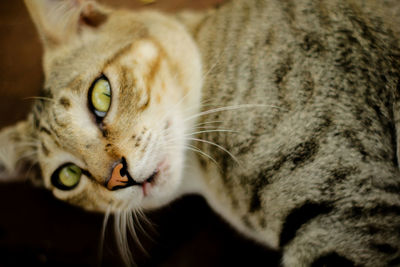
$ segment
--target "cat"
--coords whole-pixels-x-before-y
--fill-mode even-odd
[[[228,1],[216,8],[205,12],[184,12],[169,15],[149,10],[140,11],[116,10],[89,0],[25,0],[26,4],[40,35],[44,48],[43,64],[45,79],[43,89],[26,120],[0,131],[1,177],[10,177],[28,162],[40,165],[43,185],[54,193],[55,197],[88,210],[119,214],[117,226],[126,226],[130,212],[159,208],[185,194],[201,194],[212,208],[242,234],[270,248],[282,250],[282,266],[400,266],[400,215],[399,128],[400,54],[397,27],[374,1],[250,0]],[[129,265],[130,255],[125,243],[122,254]],[[125,230],[121,230],[120,240],[127,242]]]

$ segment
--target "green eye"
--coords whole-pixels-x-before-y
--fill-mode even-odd
[[[105,76],[102,76],[102,77],[96,80],[91,87],[91,89],[89,93],[89,101],[93,111],[97,117],[101,118],[105,117],[111,105],[111,88],[110,84],[108,80]]]
[[[68,190],[72,189],[78,185],[82,172],[82,170],[77,166],[73,164],[66,164],[56,170],[52,177],[52,181],[53,185],[62,190]]]

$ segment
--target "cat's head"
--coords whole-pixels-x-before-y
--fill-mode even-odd
[[[40,35],[44,48],[43,60],[45,79],[42,95],[37,99],[27,120],[0,132],[0,157],[2,176],[10,176],[18,164],[25,161],[38,161],[42,174],[43,184],[58,198],[87,209],[99,211],[159,207],[174,198],[181,179],[184,162],[185,133],[190,125],[190,120],[184,121],[198,110],[201,82],[201,65],[198,51],[193,41],[183,26],[173,19],[157,12],[114,10],[89,0],[25,0],[26,4]]]

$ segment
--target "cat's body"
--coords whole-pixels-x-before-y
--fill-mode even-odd
[[[201,144],[200,148],[217,160],[223,174],[217,178],[218,168],[210,160],[203,166],[213,174],[206,177],[208,194],[214,207],[240,229],[262,242],[285,249],[284,260],[288,266],[309,265],[320,256],[336,253],[358,264],[383,265],[384,261],[399,252],[399,184],[400,180],[396,151],[396,140],[393,116],[400,110],[392,110],[399,79],[397,40],[390,40],[390,34],[372,23],[374,18],[341,1],[252,1],[237,1],[207,19],[197,35],[208,73],[203,86],[203,96],[211,106],[234,106],[248,103],[263,104],[267,107],[243,107],[235,111],[218,112],[202,117],[201,122],[222,121],[218,127],[234,130],[239,133],[204,133],[201,138],[223,146],[237,158],[239,165],[225,152],[207,144]],[[378,249],[387,246],[393,255],[389,256]]]
[[[400,265],[400,177],[397,154],[399,106],[399,79],[400,75],[398,42],[382,18],[374,15],[370,3],[359,1],[230,1],[217,9],[203,14],[184,13],[177,16],[177,20],[154,13],[131,15],[125,12],[115,14],[106,10],[92,16],[93,7],[84,10],[80,30],[85,37],[62,40],[68,44],[66,50],[59,49],[57,32],[48,35],[34,4],[29,7],[47,48],[45,60],[46,92],[51,101],[38,101],[34,108],[31,124],[20,124],[20,129],[11,128],[2,134],[2,143],[11,135],[18,141],[28,129],[30,135],[40,140],[37,150],[46,185],[60,198],[89,209],[114,211],[156,207],[187,193],[201,193],[213,208],[241,232],[267,246],[283,250],[283,266],[303,266],[339,263],[366,266]],[[92,120],[90,95],[93,79],[102,79],[99,73],[108,77],[112,88],[113,101],[105,118]],[[80,183],[69,191],[57,189],[52,177],[55,170],[67,162],[72,162],[84,170]],[[110,181],[118,178],[114,171],[118,165],[124,166],[134,179],[142,184],[111,191]]]

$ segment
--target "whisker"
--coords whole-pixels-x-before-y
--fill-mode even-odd
[[[195,127],[208,124],[218,123],[222,123],[224,121],[208,121],[210,122],[206,122],[198,123],[194,125]]]
[[[186,149],[196,152],[205,157],[209,159],[221,170],[221,169],[217,161],[209,155],[196,147],[191,145],[189,145],[185,146]]]
[[[214,130],[207,130],[195,132],[189,134],[183,135],[186,136],[190,136],[203,133],[221,132],[240,133],[237,131],[229,130],[219,129],[221,130],[217,129],[216,129]]]
[[[225,52],[225,50],[221,52],[214,64],[210,67],[208,71],[203,74],[203,80],[205,80],[205,79],[214,68],[219,64],[221,59],[223,56]]]
[[[184,122],[200,117],[206,115],[218,112],[225,111],[235,110],[243,108],[265,107],[275,108],[279,109],[283,109],[281,108],[273,105],[253,104],[245,104],[241,105],[231,106],[222,107],[204,111],[197,114],[191,116],[185,119],[184,118]]]
[[[31,172],[33,168],[38,162],[38,160],[34,160],[33,162],[33,159],[30,163],[30,165],[27,171],[26,170],[24,177],[25,175],[25,180],[29,180],[31,173]],[[33,182],[32,179],[31,182]]]
[[[132,256],[127,238],[127,231],[126,233],[127,228],[126,221],[127,223],[126,212],[127,211],[118,211],[115,213],[114,220],[115,224],[114,225],[114,229],[116,237],[117,246],[120,252],[122,259],[127,266],[135,265],[134,264]]]
[[[103,256],[103,252],[105,236],[106,229],[109,218],[111,211],[111,205],[112,204],[108,205],[106,212],[105,212],[103,221],[101,233],[99,246],[98,265],[99,266],[101,266],[101,264]]]
[[[143,220],[150,229],[151,230],[155,232],[156,232],[152,222],[149,220],[143,211],[139,209],[135,215],[139,215],[139,216],[137,216],[138,221],[139,219]],[[138,217],[140,216],[140,218]]]
[[[143,246],[140,241],[136,232],[134,225],[133,214],[134,216],[135,212],[133,209],[127,218],[128,225],[128,229],[129,229],[131,235],[134,239],[136,243],[142,251],[142,252],[148,256],[149,255],[148,253]]]
[[[56,101],[52,98],[46,97],[36,96],[32,96],[30,97],[26,97],[22,100],[43,100],[52,102]]]
[[[192,94],[192,90],[189,90],[183,97],[170,107],[168,112],[162,117],[160,121],[164,121],[166,117],[167,118],[171,113],[172,112],[173,112],[175,108],[179,106],[188,96],[191,92]],[[189,107],[188,109],[191,110],[189,109],[199,108],[197,107]],[[188,111],[187,109],[186,111]]]
[[[150,240],[154,242],[154,240],[146,231],[139,220],[143,219],[145,223],[149,226],[152,231],[155,232],[155,231],[151,223],[146,217],[143,212],[139,209],[135,211],[133,215],[134,215],[134,220],[138,226],[139,230]]]
[[[222,150],[232,157],[232,158],[239,166],[241,165],[234,155],[231,153],[225,148],[215,143],[210,141],[197,138],[186,138],[189,140],[201,142],[216,146],[218,148]]]

